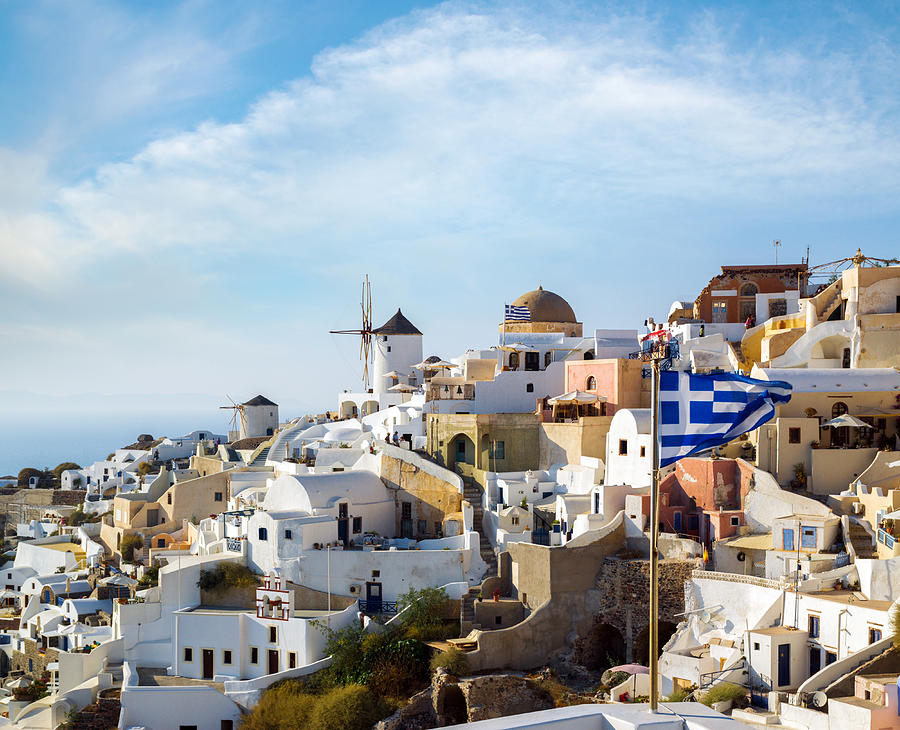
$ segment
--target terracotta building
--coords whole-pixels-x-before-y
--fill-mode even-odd
[[[807,263],[751,266],[721,266],[721,274],[712,278],[693,304],[693,318],[711,323],[742,323],[752,316],[758,322],[787,313],[788,297],[777,297],[781,293],[794,292],[793,299],[803,295],[805,291]]]

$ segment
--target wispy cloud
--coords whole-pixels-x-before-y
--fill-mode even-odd
[[[0,213],[0,278],[24,286],[65,287],[113,258],[175,257],[205,274],[222,258],[251,256],[271,268],[301,270],[311,294],[325,290],[314,279],[372,272],[398,291],[414,291],[434,273],[465,272],[455,286],[482,301],[496,285],[496,271],[531,279],[549,263],[566,264],[566,252],[590,250],[596,264],[623,261],[636,246],[609,243],[646,221],[643,256],[671,263],[709,244],[690,241],[690,222],[682,225],[680,254],[646,242],[676,236],[670,221],[676,214],[727,218],[748,226],[760,215],[816,219],[860,214],[896,216],[900,165],[896,93],[885,94],[884,75],[898,70],[891,42],[867,25],[864,43],[831,49],[820,37],[800,35],[791,48],[748,36],[743,15],[699,12],[675,27],[663,16],[608,11],[485,6],[451,3],[382,24],[357,40],[316,55],[308,74],[262,96],[236,122],[207,121],[189,130],[161,134],[123,161],[107,162],[73,183],[52,185],[44,174],[29,182],[32,205],[17,204]],[[187,24],[168,39],[140,42],[134,59],[111,72],[95,89],[98,109],[118,104],[122,114],[200,90],[230,63],[213,33],[198,40]],[[116,40],[121,45],[141,36],[139,23]],[[562,253],[555,263],[544,258],[550,248]],[[624,298],[626,283],[609,288]],[[171,87],[186,72],[192,81]],[[277,296],[256,288],[255,297]],[[237,34],[235,45],[253,42]]]

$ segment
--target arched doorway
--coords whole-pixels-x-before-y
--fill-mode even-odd
[[[448,466],[453,471],[459,463],[474,465],[475,461],[475,445],[471,438],[463,434],[459,434],[450,441],[447,458]]]
[[[626,644],[622,633],[612,625],[605,623],[595,624],[588,634],[577,642],[575,650],[575,660],[587,669],[594,671],[601,671],[625,662]]]
[[[649,664],[649,624],[639,633],[635,640],[633,650],[633,659],[635,663],[646,666]],[[662,647],[667,643],[675,631],[676,625],[667,621],[662,620],[658,622],[658,648],[661,652]]]

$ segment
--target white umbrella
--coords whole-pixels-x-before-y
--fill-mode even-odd
[[[397,392],[403,392],[410,393],[415,392],[419,389],[415,386],[413,386],[406,384],[401,383],[388,388],[388,391]]]
[[[606,397],[576,390],[548,399],[548,405],[579,404],[588,404],[607,401]]]
[[[421,370],[434,370],[458,367],[453,363],[442,360],[438,360],[432,362],[424,361],[412,366],[413,368]]]
[[[500,346],[500,349],[527,352],[538,352],[540,351],[530,346],[526,345],[522,343],[512,343],[514,344]]]
[[[386,377],[397,378],[402,377],[402,375],[398,372],[394,370],[384,374],[383,377],[388,378]]]
[[[843,414],[821,425],[824,427],[843,427],[866,428],[874,428],[871,425],[855,417],[848,414]]]

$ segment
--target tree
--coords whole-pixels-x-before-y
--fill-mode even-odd
[[[21,470],[18,475],[18,486],[23,487],[28,487],[30,479],[33,477],[37,477],[41,478],[41,482],[38,483],[38,486],[45,478],[45,473],[35,468],[28,467]]]
[[[82,468],[77,463],[71,462],[62,462],[53,469],[53,473],[57,480],[61,479],[61,475],[63,471],[70,470],[79,470]]]
[[[148,461],[144,461],[139,464],[137,469],[137,473],[141,476],[147,475],[152,469],[152,465]]]
[[[144,543],[143,538],[137,534],[127,534],[122,537],[119,548],[123,561],[128,562],[133,562],[134,558],[134,550],[137,549],[142,548]]]

